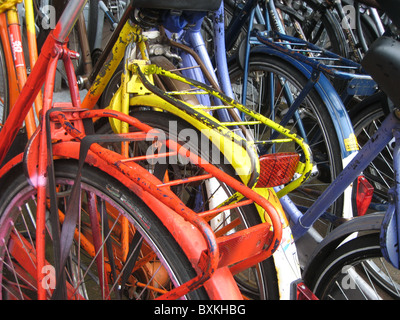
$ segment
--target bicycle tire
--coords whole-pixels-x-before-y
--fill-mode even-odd
[[[382,257],[379,241],[379,233],[372,233],[351,239],[340,246],[321,261],[320,260],[316,263],[311,262],[305,281],[306,285],[321,299],[347,299],[351,300],[370,299],[388,299],[399,298],[399,294],[398,277],[394,274],[397,270],[387,263]],[[385,284],[381,281],[385,276],[389,280]],[[388,286],[389,282],[393,285]],[[384,274],[387,270],[388,274]]]
[[[98,14],[99,6],[99,1],[97,0],[90,0],[89,3],[89,13],[87,27],[87,33],[89,45],[91,51],[92,53],[95,48],[95,44],[97,33]]]
[[[308,208],[318,196],[342,170],[342,161],[340,155],[339,145],[332,120],[322,100],[313,88],[299,109],[301,113],[300,117],[306,134],[305,140],[309,145],[318,169],[318,175],[306,182],[288,195],[301,210]],[[248,95],[246,99],[246,106],[267,117],[279,123],[288,108],[288,104],[279,90],[283,87],[281,83],[289,83],[290,90],[298,92],[304,87],[307,80],[304,75],[284,60],[274,56],[254,54],[250,56],[249,65]],[[231,80],[237,100],[241,102],[241,97],[237,93],[241,94],[242,86],[243,71],[239,64],[235,63],[230,66],[230,72]],[[273,115],[269,106],[269,99],[271,95],[265,80],[268,74],[275,75],[274,80],[275,87],[274,92],[274,106],[276,110]],[[330,209],[331,213],[337,216],[341,216],[343,211],[343,197],[339,197]],[[260,126],[258,130],[264,134],[263,139],[268,139],[271,132]],[[293,131],[297,125],[296,119],[292,119],[286,126]],[[251,93],[262,93],[260,97],[252,98]],[[307,195],[308,199],[300,199],[301,193]],[[291,151],[302,152],[293,146]],[[276,79],[285,80],[277,83]],[[312,186],[316,183],[322,184]],[[301,135],[300,131],[296,132]]]
[[[219,150],[217,151],[209,145],[207,146],[208,150],[204,152],[204,149],[200,150],[197,142],[209,140],[203,140],[199,131],[183,120],[169,113],[149,110],[143,110],[141,107],[130,111],[132,116],[156,129],[161,130],[166,136],[178,141],[191,151],[197,154],[210,155],[210,158],[206,159],[228,174],[235,176],[234,169],[228,164]],[[244,295],[253,299],[262,299],[275,300],[279,299],[279,294],[277,276],[274,261],[270,258],[261,263],[251,271],[245,271],[251,273],[252,280],[247,283],[245,279],[236,277],[239,287]],[[194,200],[201,196],[205,198],[201,202],[201,207],[206,205],[205,195],[206,191],[204,185],[189,186],[185,187],[172,189],[185,203],[189,207],[195,211],[199,209],[200,204]],[[241,211],[242,225],[247,228],[261,223],[260,217],[254,205],[250,205]],[[193,169],[196,174],[201,174],[197,167],[192,169],[188,165],[179,169],[176,167],[171,166],[168,171],[170,176],[175,175],[175,178],[179,178],[183,179],[187,177],[181,174],[182,171],[193,173]],[[98,133],[108,133],[111,129],[108,123],[97,130]],[[223,218],[219,218],[218,222],[209,222],[217,227],[223,227],[223,219],[229,220],[228,215]],[[190,136],[190,140],[181,140],[187,138],[186,133],[194,133]],[[144,148],[136,145],[135,149],[142,149]]]
[[[91,166],[85,165],[82,171],[82,202],[81,219],[77,222],[79,237],[74,239],[76,245],[72,247],[67,265],[70,277],[66,276],[68,283],[72,288],[69,293],[76,287],[75,293],[67,297],[100,299],[105,298],[101,291],[103,287],[109,290],[112,298],[129,299],[150,299],[159,296],[158,290],[163,291],[192,279],[196,274],[191,264],[173,237],[153,212],[140,199],[117,180],[98,169]],[[34,208],[37,191],[28,183],[21,167],[18,166],[1,179],[0,233],[4,243],[0,249],[2,276],[0,277],[2,298],[36,298],[36,287],[32,285],[35,275],[29,281],[30,259],[35,259],[35,255],[26,253],[24,249],[15,245],[23,240],[25,248],[34,247],[35,239],[34,228],[35,214]],[[118,254],[118,223],[119,214],[127,217],[135,229],[131,229],[131,245],[140,248],[140,254],[136,259],[137,269],[131,268],[132,272],[128,272],[128,279],[123,292],[113,291],[113,278],[117,284],[129,260],[124,264]],[[75,179],[78,166],[76,160],[60,160],[55,162],[55,174],[57,186],[57,203],[60,211],[64,212],[69,190]],[[103,243],[97,245],[98,250],[93,252],[82,245],[84,237],[96,247],[95,240],[96,230],[92,226],[93,221],[98,228],[105,231]],[[185,296],[189,299],[209,299],[203,287]],[[47,240],[46,259],[51,269],[53,258],[50,234]],[[98,214],[102,212],[102,208],[106,208],[107,214],[107,223],[102,224]],[[90,220],[84,213],[90,213],[90,204],[91,202],[94,214]],[[116,266],[108,268],[103,278],[100,271],[114,263]],[[101,261],[92,265],[97,256]],[[106,242],[109,234],[114,240]],[[103,250],[108,252],[97,255],[97,252]],[[141,239],[134,240],[140,233]],[[72,276],[79,277],[75,282]],[[44,284],[52,285],[46,280]],[[108,285],[100,286],[107,281]],[[103,226],[108,225],[109,231]],[[52,227],[47,224],[47,230]]]

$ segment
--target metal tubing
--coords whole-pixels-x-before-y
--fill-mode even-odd
[[[47,190],[47,159],[48,155],[47,151],[47,139],[45,130],[40,130],[40,145],[38,161],[37,201],[36,236],[37,269],[38,299],[44,301],[47,297],[46,291],[42,285],[44,275],[42,270],[45,265],[45,251],[46,223],[47,199],[46,188]],[[43,124],[45,121],[45,113],[51,106],[54,87],[54,81],[58,59],[57,55],[50,60],[46,75],[46,83],[44,93],[44,98],[42,122]]]
[[[313,224],[344,191],[382,150],[391,140],[393,136],[392,133],[394,129],[400,129],[400,123],[394,113],[391,113],[384,121],[379,129],[363,147],[361,150],[324,192],[311,207],[307,210],[305,214],[299,218],[292,230],[296,239],[302,236]]]
[[[57,41],[62,42],[66,40],[70,33],[84,7],[86,4],[87,0],[76,0],[72,1],[69,1],[56,26],[54,30],[53,36]]]
[[[222,91],[228,96],[234,99],[234,96],[230,79],[226,54],[225,40],[224,17],[224,11],[223,2],[221,2],[221,6],[215,13],[215,18],[216,22],[214,28],[214,52],[217,52],[215,57],[216,61],[217,74]]]

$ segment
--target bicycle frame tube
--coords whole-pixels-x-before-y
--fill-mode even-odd
[[[315,221],[323,215],[326,210],[344,191],[382,150],[392,139],[394,130],[400,130],[400,122],[394,112],[387,117],[378,130],[337,177],[311,207],[302,216],[301,214],[294,218],[292,230],[296,239],[301,237],[312,226]]]
[[[225,39],[224,20],[224,8],[222,2],[220,8],[216,11],[215,15],[214,38],[214,51],[216,54],[215,58],[216,62],[216,68],[218,71],[217,75],[219,79],[220,85],[223,92],[229,97],[234,98],[231,82],[229,76],[228,65],[226,55]]]
[[[400,257],[398,249],[398,245],[400,238],[400,216],[399,218],[400,210],[400,183],[399,185],[400,177],[400,131],[397,130],[393,132],[395,140],[395,146],[393,150],[393,164],[394,178],[395,182],[393,187],[389,191],[389,205],[381,225],[380,241],[381,249],[384,257],[391,262],[394,267],[398,269],[400,268]]]
[[[2,40],[3,48],[5,56],[7,73],[8,77],[8,81],[9,89],[8,87],[9,95],[9,106],[13,106],[19,94],[18,84],[14,66],[13,61],[13,57],[11,48],[8,35],[7,24],[6,13],[0,13],[0,36]]]
[[[64,42],[67,38],[75,24],[87,1],[88,0],[77,0],[75,1],[69,1],[54,30],[53,36],[56,41],[60,42]]]
[[[27,33],[28,43],[29,55],[30,67],[33,68],[36,62],[38,57],[36,37],[35,24],[34,17],[33,0],[25,0],[25,11],[26,19]],[[36,115],[38,116],[43,104],[41,92],[40,91],[35,100],[35,105]]]
[[[13,60],[12,69],[7,69],[12,75],[15,71],[15,74],[18,86],[18,92],[20,92],[26,81],[27,77],[27,72],[24,54],[22,46],[22,41],[21,28],[18,13],[16,7],[10,9],[6,11],[7,21],[7,25],[9,37],[6,41],[9,41],[11,47]],[[36,126],[35,121],[33,110],[30,110],[28,114],[25,119],[26,126],[29,137],[34,131]]]

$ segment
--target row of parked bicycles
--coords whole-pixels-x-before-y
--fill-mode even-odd
[[[154,299],[237,300],[398,299],[400,295],[399,252],[400,229],[399,146],[400,97],[396,77],[400,69],[399,16],[400,0],[331,1],[327,0],[232,0],[182,1],[178,0],[86,1],[0,0],[0,298],[9,300],[90,299],[150,300]],[[69,101],[53,102],[57,80],[71,93]]]

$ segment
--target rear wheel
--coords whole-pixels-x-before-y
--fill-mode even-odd
[[[322,100],[314,89],[313,89],[302,102],[296,113],[287,123],[285,127],[303,138],[310,146],[315,166],[312,176],[299,187],[289,194],[293,202],[302,210],[306,210],[330,184],[342,170],[341,154],[337,135],[329,113]],[[250,59],[245,106],[279,123],[284,117],[292,103],[304,87],[307,81],[303,74],[282,59],[272,56],[266,56],[252,55]],[[230,67],[230,77],[237,102],[242,100],[242,91],[244,79],[243,70],[237,63]],[[271,129],[262,124],[252,127],[256,140],[269,140],[272,134]],[[259,154],[283,151],[292,151],[302,154],[301,148],[294,144],[286,144],[281,144],[286,150],[281,150],[277,147],[273,150],[259,147]],[[337,216],[341,216],[343,209],[343,199],[341,196],[328,210]],[[284,136],[276,136],[279,138]]]

